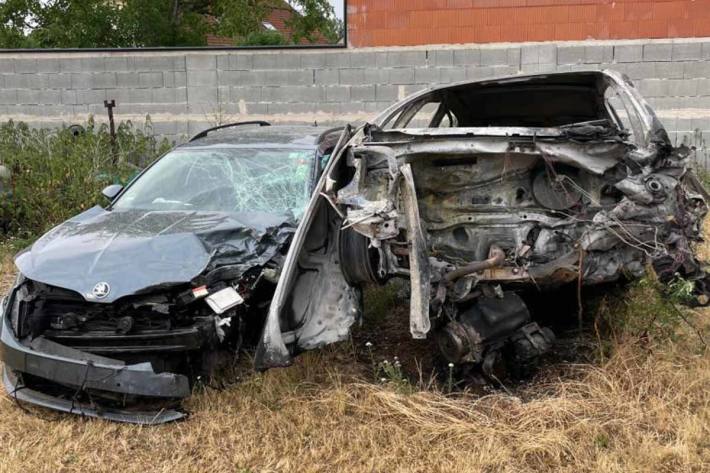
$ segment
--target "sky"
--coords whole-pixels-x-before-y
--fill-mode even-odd
[[[335,13],[338,18],[342,20],[344,17],[344,0],[329,0],[329,1],[333,6],[335,10]]]
[[[330,3],[334,8],[335,14],[338,19],[343,20],[344,18],[344,7],[345,1],[343,0],[328,0]],[[293,2],[288,2],[291,3]]]

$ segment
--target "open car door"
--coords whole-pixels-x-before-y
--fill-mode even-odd
[[[275,291],[255,357],[255,367],[260,370],[291,365],[294,354],[345,339],[353,323],[359,318],[362,305],[360,289],[348,284],[340,267],[339,245],[343,216],[331,203],[330,190],[340,179],[332,173],[343,167],[337,165],[344,157],[347,144],[353,135],[352,127],[346,125],[317,184],[290,247]]]

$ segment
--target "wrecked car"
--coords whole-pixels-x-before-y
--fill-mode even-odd
[[[66,412],[136,423],[160,423],[182,418],[177,401],[189,395],[196,379],[209,377],[223,365],[224,354],[230,358],[250,336],[256,342],[293,233],[340,131],[301,126],[269,126],[264,122],[245,122],[208,129],[155,161],[125,187],[111,185],[102,192],[111,202],[106,208],[96,206],[55,227],[14,259],[19,273],[14,287],[2,302],[1,350],[4,387],[12,398]]]
[[[256,354],[257,368],[288,366],[296,353],[344,339],[363,312],[362,286],[382,283],[391,278],[403,278],[410,285],[409,326],[413,339],[434,338],[444,360],[457,366],[476,366],[490,375],[500,362],[518,369],[533,365],[554,343],[554,332],[533,320],[521,290],[549,291],[565,284],[592,285],[641,277],[650,265],[664,282],[678,276],[694,281],[699,302],[707,302],[707,277],[693,253],[693,243],[700,240],[707,195],[689,168],[691,149],[672,146],[660,121],[626,76],[612,71],[590,71],[513,77],[456,84],[422,91],[392,106],[364,127],[348,131],[348,143],[336,149],[313,195],[288,252]]]

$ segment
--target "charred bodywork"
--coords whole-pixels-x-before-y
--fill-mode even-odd
[[[688,168],[691,150],[673,147],[653,111],[626,77],[610,70],[515,77],[455,85],[421,92],[388,109],[371,123],[352,133],[349,142],[335,152],[295,236],[269,312],[256,363],[262,367],[287,365],[295,352],[342,339],[362,312],[361,285],[401,277],[411,281],[410,328],[412,338],[435,336],[445,358],[452,363],[481,365],[486,372],[503,356],[515,367],[525,367],[548,349],[555,339],[551,331],[532,320],[518,289],[534,287],[544,291],[574,280],[585,286],[641,276],[650,265],[665,282],[677,275],[694,280],[701,293],[707,282],[691,248],[700,237],[700,223],[707,210],[704,191]]]
[[[230,360],[245,340],[255,344],[299,216],[339,132],[323,134],[315,127],[243,127],[200,136],[163,157],[130,184],[106,209],[95,207],[54,228],[15,259],[20,277],[2,305],[1,346],[5,388],[13,398],[68,412],[128,422],[157,423],[183,418],[178,401],[189,395],[196,380],[209,378],[227,356]],[[105,193],[112,195],[121,189],[108,189]]]

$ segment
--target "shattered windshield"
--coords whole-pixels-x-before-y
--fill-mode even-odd
[[[230,212],[242,212],[257,211],[300,215],[308,202],[309,178],[316,152],[312,149],[277,149],[273,148],[251,149],[240,148],[194,149],[174,150],[162,158],[137,179],[113,205],[113,209],[184,210]]]

